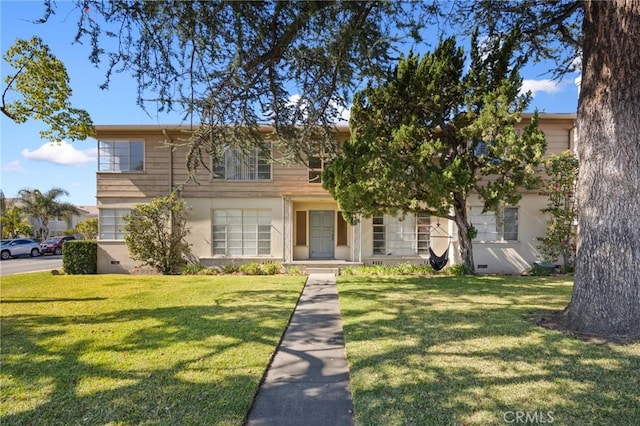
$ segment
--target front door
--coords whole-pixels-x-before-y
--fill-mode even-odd
[[[323,259],[332,259],[334,256],[334,235],[335,211],[309,211],[310,233],[310,258]]]

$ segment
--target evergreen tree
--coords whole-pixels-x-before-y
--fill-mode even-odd
[[[433,53],[426,53],[422,58],[412,54],[401,60],[388,80],[378,86],[371,85],[357,94],[351,112],[351,138],[344,145],[342,152],[323,172],[323,184],[337,200],[346,219],[352,222],[360,215],[368,216],[383,212],[391,213],[422,211],[454,221],[457,226],[461,257],[468,271],[474,271],[472,241],[475,231],[468,215],[467,200],[470,194],[477,193],[483,201],[485,210],[498,210],[502,203],[515,204],[521,196],[517,188],[532,187],[537,183],[536,168],[544,155],[546,144],[535,115],[520,137],[515,128],[529,99],[527,95],[519,95],[522,80],[511,62],[516,35],[501,41],[495,40],[480,49],[474,36],[469,71],[465,74],[465,55],[452,38],[442,41]]]

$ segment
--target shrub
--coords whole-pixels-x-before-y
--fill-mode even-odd
[[[263,275],[275,275],[280,273],[282,268],[281,269],[281,265],[277,262],[273,262],[275,263],[265,263],[260,266],[261,271]]]
[[[124,228],[127,233],[125,237],[125,242],[130,252],[131,258],[155,269],[162,274],[175,274],[182,270],[186,263],[185,259],[190,256],[190,248],[184,237],[188,234],[187,223],[187,206],[185,201],[179,198],[179,194],[173,193],[168,196],[154,198],[148,203],[136,204],[129,214],[124,216],[125,223]]]
[[[404,263],[394,266],[380,265],[353,267],[348,267],[341,270],[341,275],[350,276],[382,276],[405,275],[433,275],[435,270],[429,265],[416,265],[408,263]]]
[[[187,264],[182,271],[182,275],[217,275],[218,272],[215,270],[207,267],[201,264]]]
[[[529,272],[530,275],[535,276],[549,276],[554,274],[555,270],[554,265],[546,262],[540,263],[536,262]]]
[[[287,268],[286,273],[289,275],[301,275],[302,273],[299,267],[295,266],[294,266]]]
[[[448,275],[455,276],[459,276],[472,275],[472,272],[463,264],[456,264],[450,266],[445,269],[445,273]]]
[[[561,258],[563,259],[563,264],[570,268],[574,267],[576,252],[577,226],[577,208],[573,195],[575,190],[578,167],[578,161],[571,151],[566,151],[560,154],[552,155],[546,160],[545,167],[547,178],[542,192],[548,196],[547,208],[541,210],[547,215],[546,230],[546,236],[537,239],[541,242],[539,248],[546,262],[555,262]]]
[[[261,267],[262,266],[257,263],[253,262],[255,263],[244,264],[239,267],[239,272],[240,272],[247,275],[262,275],[262,271]]]
[[[228,264],[223,267],[223,273],[226,274],[233,274],[238,272],[239,271],[239,267],[237,265],[233,264]]]
[[[72,240],[65,242],[62,259],[64,271],[68,274],[97,274],[97,241],[91,240]]]
[[[91,218],[77,223],[73,232],[74,233],[80,235],[84,239],[91,240],[97,238],[98,232],[98,218]]]

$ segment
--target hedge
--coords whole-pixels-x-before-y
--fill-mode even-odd
[[[65,242],[62,257],[64,271],[68,274],[97,274],[97,241],[93,240],[73,240]]]

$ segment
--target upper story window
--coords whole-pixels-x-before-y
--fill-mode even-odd
[[[99,143],[99,162],[98,171],[119,172],[135,172],[144,171],[144,143],[141,141],[101,141]]]
[[[324,168],[325,162],[322,157],[318,156],[309,157],[309,162],[308,179],[309,183],[321,183],[321,178],[322,172]]]
[[[264,180],[271,180],[271,175],[270,146],[266,144],[264,146],[249,150],[244,150],[240,148],[230,147],[225,150],[223,162],[214,167],[214,179],[221,179],[241,181]]]
[[[482,212],[483,207],[470,207],[470,219],[477,232],[477,234],[473,241],[518,241],[518,207],[501,207],[496,212],[492,211]]]

